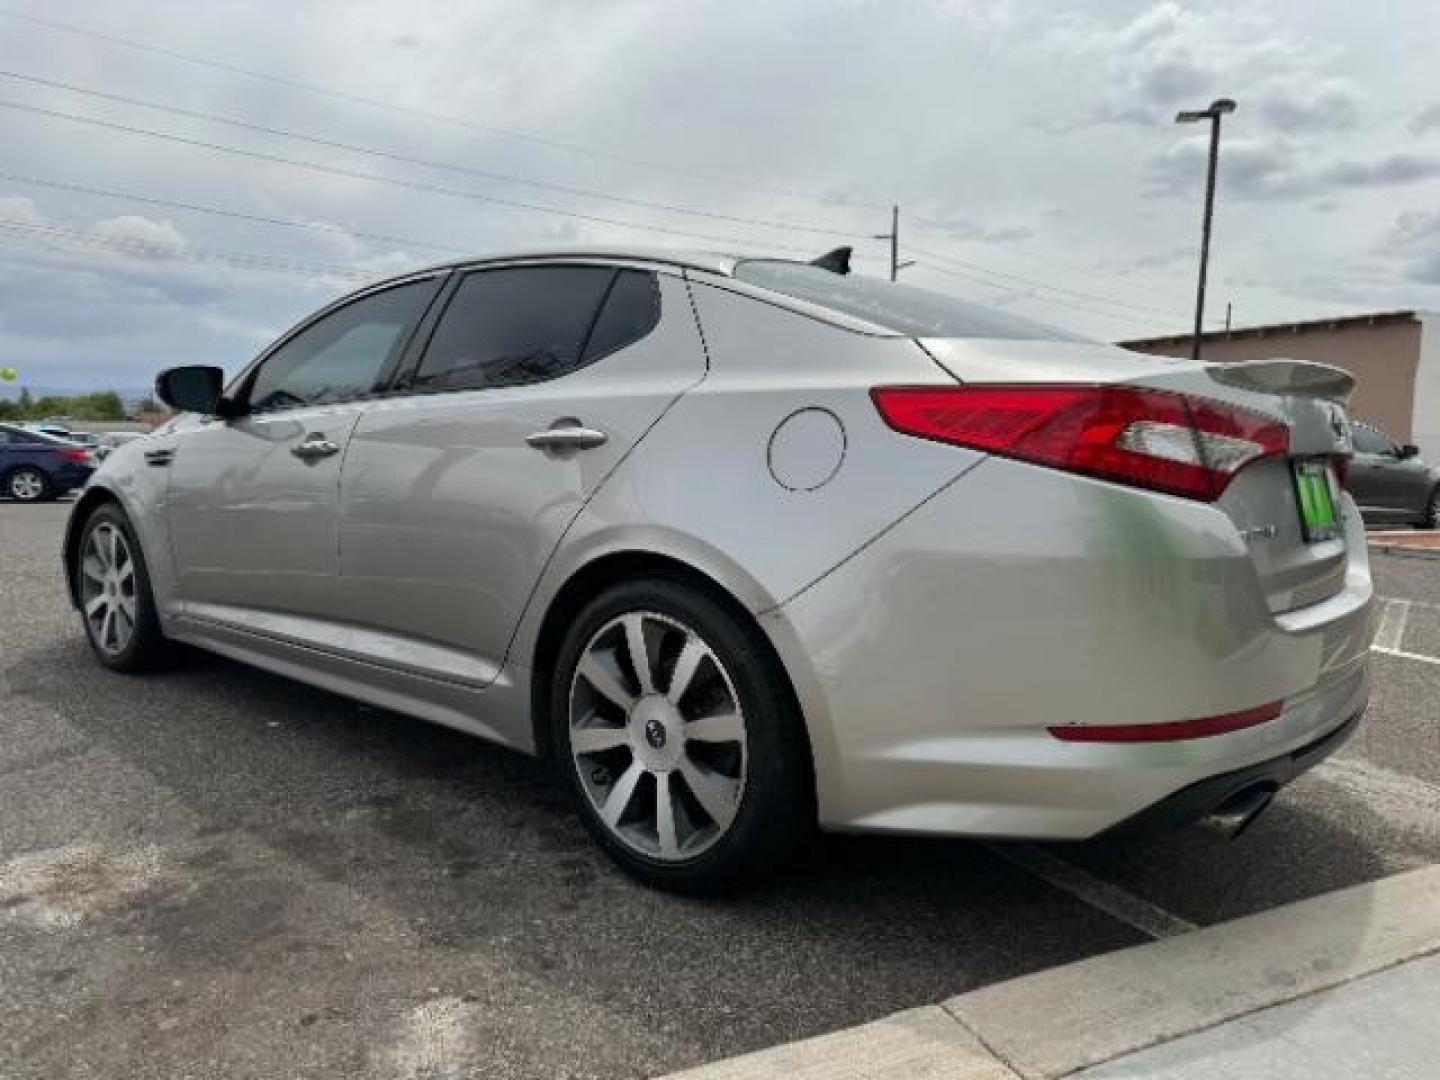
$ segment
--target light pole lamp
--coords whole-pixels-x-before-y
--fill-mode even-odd
[[[1207,120],[1211,121],[1211,131],[1202,230],[1202,237],[1195,317],[1191,354],[1192,360],[1198,361],[1200,358],[1210,238],[1213,213],[1221,118],[1235,110],[1236,102],[1230,99],[1218,99],[1205,109],[1178,112],[1176,123],[1193,123]]]

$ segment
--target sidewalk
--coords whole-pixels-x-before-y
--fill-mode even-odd
[[[675,1074],[677,1080],[751,1080],[782,1076],[806,1080],[1039,1080],[1076,1075],[1092,1080],[1278,1078],[1434,1078],[1440,1070],[1440,867],[1428,867],[1225,923],[1001,983],[866,1025]]]
[[[1440,531],[1414,530],[1367,531],[1367,543],[1373,553],[1414,557],[1440,559]]]

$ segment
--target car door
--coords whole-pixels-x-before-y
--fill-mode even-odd
[[[1386,435],[1367,424],[1355,423],[1352,427],[1354,451],[1351,468],[1351,489],[1363,516],[1372,521],[1392,521],[1412,513],[1406,460],[1401,458],[1396,444]]]
[[[440,286],[434,276],[379,289],[331,308],[286,337],[244,375],[233,392],[236,417],[200,419],[152,462],[170,470],[167,509],[180,596],[187,616],[264,628],[265,613],[285,613],[329,619],[335,617],[338,543],[336,507],[341,464],[365,402],[394,370],[420,317]]]
[[[443,668],[433,674],[484,686],[497,675],[528,597],[560,537],[598,487],[673,401],[706,374],[704,354],[683,278],[641,269],[591,265],[532,265],[472,271],[457,281],[427,346],[410,373],[409,393],[378,403],[366,412],[355,432],[341,485],[341,576],[350,619],[393,635],[415,666]]]

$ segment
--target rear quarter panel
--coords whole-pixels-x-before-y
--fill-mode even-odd
[[[692,291],[710,365],[706,380],[686,393],[649,433],[577,517],[541,580],[511,648],[511,660],[531,666],[540,626],[554,596],[579,569],[603,555],[626,551],[650,552],[678,559],[711,577],[754,614],[771,611],[857,551],[981,460],[981,454],[898,435],[883,423],[869,395],[874,385],[920,383],[951,384],[955,381],[909,338],[856,333],[710,284],[696,282]],[[779,483],[771,471],[772,436],[785,419],[804,409],[825,409],[844,427],[844,452],[832,476],[813,490],[794,490]],[[824,758],[823,701],[808,702],[809,663],[782,619],[760,620],[801,693],[818,758]]]

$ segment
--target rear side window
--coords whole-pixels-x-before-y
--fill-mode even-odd
[[[910,337],[967,338],[1084,342],[1086,338],[1000,310],[911,286],[864,277],[837,274],[812,265],[776,260],[748,260],[738,263],[734,272],[736,279],[853,317]]]
[[[643,271],[621,270],[617,274],[603,308],[596,321],[584,350],[583,362],[588,364],[644,338],[658,325],[660,314],[659,290],[654,275]]]
[[[475,271],[462,280],[439,323],[413,380],[416,388],[433,390],[488,388],[548,381],[566,375],[644,336],[658,321],[658,306],[652,274],[605,267],[545,266]]]

